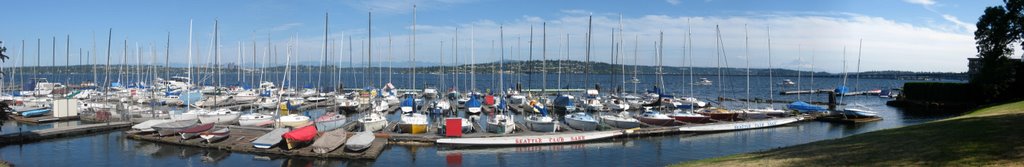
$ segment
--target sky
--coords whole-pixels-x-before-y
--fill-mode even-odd
[[[417,62],[453,64],[492,62],[500,60],[503,52],[505,60],[530,60],[531,27],[533,32],[532,60],[549,59],[586,60],[588,19],[592,17],[590,56],[592,61],[611,62],[616,52],[626,64],[657,65],[655,44],[661,41],[663,62],[665,66],[731,67],[774,68],[835,72],[850,71],[857,71],[859,56],[860,71],[893,70],[931,72],[967,72],[967,58],[976,56],[973,37],[974,25],[986,6],[1002,5],[1000,0],[955,1],[949,0],[782,0],[760,1],[722,0],[660,0],[638,1],[590,0],[525,0],[509,1],[487,0],[303,0],[291,1],[245,0],[203,1],[198,0],[154,1],[115,0],[98,2],[92,1],[54,0],[50,1],[11,1],[0,7],[4,22],[0,29],[0,39],[14,58],[3,66],[24,66],[63,64],[79,64],[79,60],[101,64],[108,60],[114,64],[123,63],[126,49],[129,63],[163,63],[167,51],[172,64],[188,64],[189,58],[190,22],[192,58],[193,64],[214,63],[212,46],[216,21],[221,64],[238,63],[252,64],[254,45],[258,64],[283,65],[287,60],[308,64],[321,63],[324,56],[325,14],[328,18],[328,36],[330,57],[342,56],[325,63],[348,64],[349,58],[358,63],[371,59],[375,62],[409,62],[413,51]],[[415,49],[411,48],[415,5]],[[372,45],[372,56],[367,56],[367,45]],[[1018,50],[1013,57],[1017,58],[1022,52]]]

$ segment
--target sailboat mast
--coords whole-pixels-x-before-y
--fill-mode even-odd
[[[861,55],[863,39],[860,39],[859,42],[858,49],[857,68],[857,73],[853,90],[858,91],[860,91],[859,87],[859,83],[861,71],[860,67],[861,61]]]
[[[416,54],[416,25],[416,6],[414,3],[413,8],[413,23],[412,28],[413,26],[412,33],[412,47],[411,56],[412,62],[410,62],[412,65],[413,70],[412,73],[412,84],[413,82],[412,89],[415,90],[416,88],[416,67],[415,63],[416,59],[415,60]]]
[[[499,81],[499,86],[497,90],[497,91],[501,91],[503,96],[505,94],[504,87],[503,83],[504,83],[503,77],[504,71],[503,73],[504,68],[503,63],[504,65],[504,50],[503,29],[503,25],[502,25],[500,26],[499,27],[499,34],[500,40],[499,44],[500,48],[500,55],[499,68],[497,72],[498,72],[499,76],[498,83]]]
[[[321,64],[319,69],[320,71],[318,74],[318,80],[317,85],[318,89],[321,89],[322,78],[323,68],[324,67],[326,62],[327,62],[328,50],[328,45],[329,17],[329,13],[325,13],[324,28],[324,41],[322,49],[323,61],[321,61]]]
[[[746,101],[744,101],[744,105],[745,105],[747,109],[750,109],[750,86],[750,67],[749,42],[749,38],[748,31],[746,23],[744,26],[745,44],[744,52],[745,50],[746,74],[746,90],[745,88],[746,94]],[[769,82],[770,84],[773,82]]]
[[[591,83],[590,77],[590,73],[592,69],[590,62],[590,41],[592,34],[592,16],[591,14],[588,18],[588,31],[586,37],[586,54],[585,52],[586,59],[585,57],[586,63],[585,61],[587,67],[586,72],[586,82],[583,84],[587,84]]]
[[[547,91],[546,90],[547,83],[546,82],[547,77],[546,56],[546,22],[543,22],[542,27],[542,62],[542,71],[541,69],[542,75],[542,89],[541,94],[542,94]]]
[[[774,108],[774,83],[775,85],[773,78],[773,68],[771,52],[771,46],[770,31],[770,27],[767,27],[767,36],[768,44],[767,42],[768,48],[767,47],[768,51],[767,50],[768,55],[769,73],[769,102],[769,106],[770,108]]]
[[[470,91],[475,91],[475,85],[476,87],[475,80],[475,26],[471,26],[471,37],[470,41],[471,47],[470,51],[471,51],[470,75]]]

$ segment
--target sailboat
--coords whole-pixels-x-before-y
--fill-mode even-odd
[[[538,132],[556,132],[558,129],[558,121],[552,117],[548,115],[548,109],[535,101],[531,101],[532,110],[540,113],[527,116],[525,119],[527,128],[530,128],[530,130]],[[595,123],[595,126],[597,122],[591,116],[590,119],[578,119],[580,124],[580,128],[585,128],[583,121]]]
[[[500,102],[500,99],[498,99],[490,93],[485,97],[484,104],[489,105],[496,111],[491,115],[487,121],[487,126],[486,130],[493,133],[502,134],[509,134],[515,131],[516,127],[513,115],[507,115],[508,108],[506,104]],[[504,87],[504,72],[499,71],[499,77],[498,81],[499,83],[499,87]],[[502,47],[501,59],[499,62],[500,69],[504,71],[504,47]],[[503,26],[499,26],[499,31],[501,39],[503,46]]]
[[[238,118],[239,126],[259,127],[263,126],[272,125],[274,121],[274,117],[271,115],[263,114],[258,112],[254,112],[242,115]]]
[[[408,113],[404,113],[400,116],[400,120],[398,124],[398,128],[399,128],[401,132],[415,134],[421,134],[426,132],[428,123],[426,115],[416,112],[412,112]]]
[[[358,122],[361,124],[365,131],[371,131],[369,132],[378,131],[384,129],[387,125],[388,123],[385,116],[381,113],[379,112],[369,112],[365,114],[364,114],[362,118],[358,119]]]
[[[238,123],[241,112],[229,110],[231,109],[222,108],[217,110],[199,115],[199,119],[201,123],[211,123],[224,124],[228,125]]]
[[[861,118],[878,117],[878,113],[874,111],[871,111],[867,109],[857,108],[845,108],[839,111],[839,113],[846,117]],[[835,89],[836,94],[840,95],[840,104],[848,91],[849,93],[849,88],[845,86],[848,74],[846,71],[846,63],[845,48],[844,46],[843,64],[843,68],[844,72],[843,77],[843,85]],[[858,73],[860,73],[859,69],[861,53],[862,41],[861,39],[858,49]]]

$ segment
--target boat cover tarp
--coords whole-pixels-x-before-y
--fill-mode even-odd
[[[213,123],[209,123],[205,124],[202,124],[198,125],[179,131],[181,133],[197,133],[206,131],[211,129],[214,125]]]
[[[284,138],[296,141],[309,141],[313,140],[316,136],[317,134],[317,130],[315,126],[306,126],[289,132],[284,134],[283,136]]]
[[[802,101],[796,101],[798,102],[794,102],[787,105],[788,108],[793,110],[797,110],[801,112],[817,112],[826,111],[826,108],[820,106],[812,105]]]

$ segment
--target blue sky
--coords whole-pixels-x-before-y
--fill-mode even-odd
[[[683,56],[684,37],[686,28],[692,28],[694,66],[715,67],[715,25],[720,26],[726,56],[735,68],[749,58],[753,68],[768,67],[767,28],[771,28],[771,67],[808,70],[813,62],[815,71],[841,72],[844,46],[849,60],[847,70],[855,70],[858,40],[864,39],[862,70],[893,70],[955,72],[967,71],[965,58],[974,57],[973,26],[985,7],[1002,4],[997,0],[963,1],[924,0],[854,0],[844,1],[790,0],[756,1],[720,0],[587,1],[581,0],[535,1],[458,0],[304,1],[133,1],[122,0],[97,2],[95,1],[18,1],[6,2],[0,13],[5,19],[4,26],[0,26],[0,38],[9,49],[8,54],[20,58],[22,40],[26,40],[26,65],[34,65],[36,60],[36,40],[41,39],[41,63],[51,65],[51,41],[55,36],[59,64],[63,64],[65,41],[70,34],[73,64],[77,64],[78,49],[91,53],[93,31],[96,35],[96,50],[101,57],[97,62],[105,62],[107,29],[113,28],[112,62],[120,63],[126,39],[133,54],[137,44],[145,51],[143,62],[150,62],[149,49],[157,50],[161,64],[168,33],[170,33],[172,63],[187,63],[188,25],[191,18],[194,22],[194,63],[203,63],[208,61],[214,19],[220,19],[221,60],[238,63],[238,44],[245,42],[247,59],[251,59],[252,42],[255,37],[261,60],[269,39],[282,57],[277,62],[283,62],[287,46],[297,44],[298,54],[295,58],[302,62],[314,62],[322,59],[324,12],[330,15],[330,38],[339,40],[351,37],[354,41],[354,54],[360,54],[367,35],[367,12],[373,11],[374,60],[408,61],[413,3],[417,4],[417,61],[439,62],[440,44],[444,40],[446,59],[451,59],[451,44],[458,27],[460,64],[469,58],[472,28],[477,62],[497,61],[498,55],[491,51],[491,41],[498,40],[498,26],[505,27],[506,59],[527,59],[529,27],[534,26],[534,53],[537,60],[541,53],[541,23],[548,22],[548,58],[565,58],[565,34],[569,34],[569,59],[582,60],[585,47],[586,17],[594,15],[593,60],[610,62],[611,31],[618,26],[620,13],[623,21],[622,45],[626,62],[632,62],[634,46],[639,45],[637,52],[640,64],[653,65],[653,44],[659,31],[665,31],[665,64],[672,66],[688,65]],[[393,35],[393,57],[388,58],[386,45],[388,33]],[[15,59],[4,66],[20,65]],[[139,60],[129,53],[131,63]],[[344,49],[345,61],[350,56]],[[360,62],[365,55],[356,57]]]

